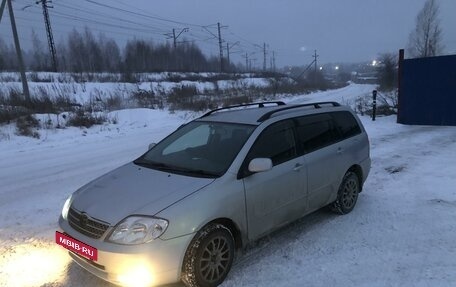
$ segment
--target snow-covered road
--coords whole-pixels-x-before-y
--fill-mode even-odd
[[[346,216],[340,216],[321,210],[253,244],[237,262],[223,286],[456,286],[456,136],[456,127],[405,126],[396,124],[394,117],[381,117],[375,122],[362,117],[371,141],[372,170],[354,211]],[[84,183],[134,158],[144,152],[148,144],[158,140],[187,120],[183,113],[173,114],[151,110],[119,111],[119,124],[92,128],[85,132],[78,129],[68,129],[41,135],[46,140],[37,140],[12,136],[7,140],[0,141],[0,286],[111,286],[82,270],[70,261],[65,251],[53,243],[56,222],[65,198]],[[351,85],[342,89],[283,100],[291,103],[332,100],[346,102],[362,95],[369,96],[374,86],[369,85]]]

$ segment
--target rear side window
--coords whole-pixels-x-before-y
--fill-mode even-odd
[[[247,163],[254,158],[270,158],[272,161],[274,166],[296,157],[296,149],[293,128],[293,123],[290,121],[283,121],[274,124],[265,129],[260,135],[247,156]]]
[[[356,135],[361,133],[361,129],[358,123],[354,117],[350,112],[335,112],[330,114],[334,117],[334,119],[336,128],[338,131],[340,135],[342,140]]]
[[[296,120],[298,140],[298,144],[301,155],[302,154],[311,152],[329,145],[337,141],[337,131],[333,123],[333,120],[329,114],[318,114],[297,118]]]

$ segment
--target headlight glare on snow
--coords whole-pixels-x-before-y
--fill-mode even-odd
[[[157,238],[163,234],[166,230],[168,226],[168,221],[163,219],[151,217],[139,216],[132,216],[125,219],[119,223],[111,234],[108,240],[114,243],[130,245],[140,244],[149,242]]]
[[[74,196],[70,195],[65,202],[63,207],[62,210],[62,216],[66,221],[67,219],[68,214],[72,201],[73,197]]]

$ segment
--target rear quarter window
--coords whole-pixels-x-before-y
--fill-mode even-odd
[[[334,125],[334,121],[329,114],[318,114],[308,116],[300,117],[296,119],[296,125],[298,140],[298,145],[300,150],[300,154],[307,153],[311,152],[324,147],[330,145],[338,140],[338,135]]]
[[[341,140],[346,139],[359,134],[361,133],[361,129],[357,121],[351,113],[346,111],[341,111],[343,112],[337,112],[331,113],[332,118],[333,116],[334,122],[335,128],[336,128],[339,134]]]

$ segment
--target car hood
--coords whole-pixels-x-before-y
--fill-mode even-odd
[[[138,166],[133,163],[129,163],[110,172],[96,179],[83,187],[74,193],[71,207],[92,217],[106,222],[115,225],[121,220],[130,215],[141,210],[143,215],[145,210],[147,210],[146,215],[154,215],[167,207],[213,182],[214,178],[202,178],[179,175]]]

